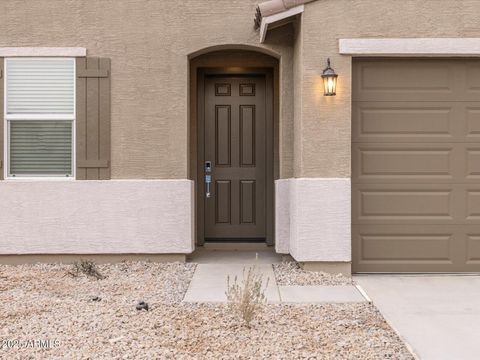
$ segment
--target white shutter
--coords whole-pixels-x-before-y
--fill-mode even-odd
[[[6,105],[6,115],[25,114],[68,114],[73,115],[74,111],[74,63],[73,59],[23,59],[8,59],[6,69],[6,78],[7,82],[6,91],[7,100]]]

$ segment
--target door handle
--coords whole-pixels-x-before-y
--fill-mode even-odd
[[[211,196],[210,185],[211,187],[211,175],[205,175],[206,192],[206,198],[210,198]]]
[[[212,178],[211,174],[212,170],[212,165],[211,161],[206,161],[205,164],[205,176],[206,194],[206,198],[210,198],[211,196],[211,186]]]

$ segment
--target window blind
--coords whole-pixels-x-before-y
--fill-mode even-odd
[[[10,172],[12,176],[27,175],[37,176],[40,175],[61,175],[65,176],[71,174],[72,164],[72,121],[59,121],[37,120],[29,121],[17,120],[10,122]]]
[[[8,61],[7,70],[7,114],[73,114],[74,110],[74,69],[73,62],[69,59],[17,59]]]

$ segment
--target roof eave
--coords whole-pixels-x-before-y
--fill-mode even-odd
[[[262,17],[260,28],[260,43],[264,43],[268,30],[276,27],[281,26],[289,22],[293,21],[296,16],[304,12],[304,5],[300,5],[295,7],[294,7],[282,12],[271,15],[270,16]]]

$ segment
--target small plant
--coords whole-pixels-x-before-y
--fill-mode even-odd
[[[264,288],[262,275],[257,273],[255,266],[248,268],[249,270],[243,269],[243,278],[241,283],[238,282],[237,276],[236,275],[232,284],[230,281],[230,276],[227,277],[227,288],[226,295],[229,305],[229,309],[242,318],[247,326],[249,328],[251,322],[257,313],[266,302],[267,300],[265,293],[268,283],[268,278]]]
[[[89,260],[81,259],[77,262],[73,262],[72,269],[68,271],[67,270],[67,274],[73,277],[77,277],[81,274],[85,274],[87,276],[93,277],[97,279],[98,280],[103,279],[106,277],[100,273],[97,268],[95,262]]]

